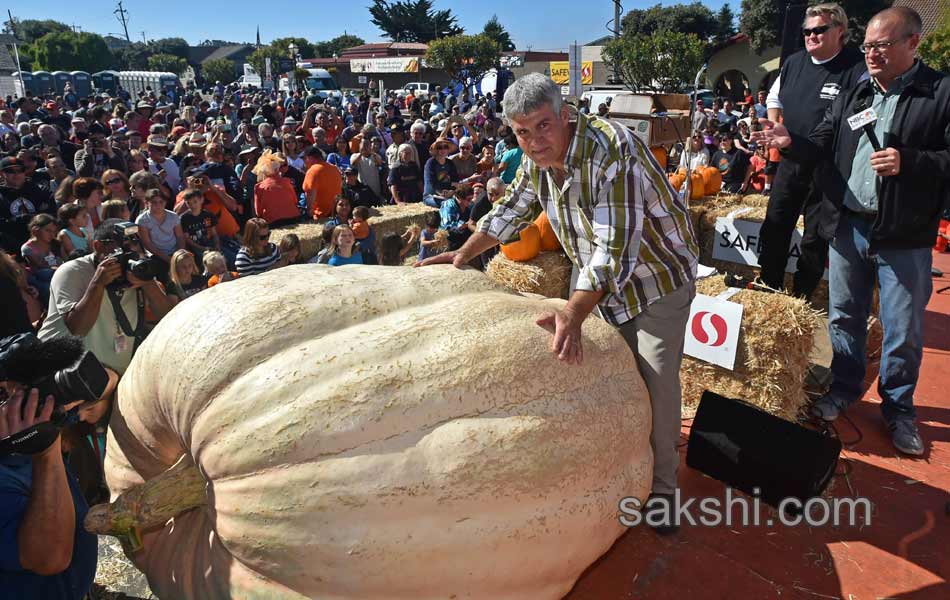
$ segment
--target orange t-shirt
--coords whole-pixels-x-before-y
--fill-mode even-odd
[[[311,190],[316,190],[316,195],[311,209],[314,219],[326,218],[332,215],[335,197],[342,192],[342,176],[338,168],[324,161],[320,161],[310,167],[307,171],[303,185],[303,190],[309,194]]]
[[[215,228],[217,233],[220,237],[236,237],[241,230],[235,218],[219,199],[218,196],[210,191],[204,192],[204,204],[203,208],[215,216],[217,223]],[[175,213],[179,211],[181,205],[184,201],[184,189],[176,196]],[[224,190],[219,185],[218,189]]]
[[[256,215],[266,220],[269,224],[282,219],[294,219],[299,217],[300,213],[297,204],[297,199],[293,184],[287,177],[267,177],[262,181],[256,184],[254,190],[254,207]]]
[[[221,280],[221,276],[217,275],[214,275],[209,278],[208,283],[208,288],[212,287],[222,282]],[[230,272],[231,277],[229,280],[237,279],[240,275],[236,272]]]
[[[354,221],[356,220],[350,222],[350,226],[357,240],[363,240],[369,236],[369,225],[367,221]]]

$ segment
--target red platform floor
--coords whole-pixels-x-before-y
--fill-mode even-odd
[[[939,288],[950,285],[950,254],[934,255],[934,265],[946,274],[934,280],[934,292],[926,312],[924,357],[915,399],[919,428],[927,450],[921,459],[898,456],[881,421],[875,378],[862,400],[847,412],[864,436],[841,454],[852,469],[847,479],[836,475],[829,488],[832,497],[869,497],[873,507],[870,525],[858,526],[791,527],[685,526],[674,536],[659,537],[644,524],[630,529],[579,579],[567,600],[672,599],[811,599],[874,600],[879,599],[950,600],[950,290],[937,294]],[[724,485],[686,466],[685,447],[681,449],[680,483],[684,497],[725,497]],[[837,426],[845,443],[858,437],[840,418]],[[688,436],[688,421],[684,423],[683,436]],[[762,506],[763,522],[769,508]]]

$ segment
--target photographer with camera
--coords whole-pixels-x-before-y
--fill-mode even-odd
[[[82,523],[88,509],[87,501],[64,453],[70,451],[60,432],[82,421],[91,423],[103,417],[118,378],[103,367],[92,353],[83,350],[82,340],[70,337],[40,343],[31,333],[0,338],[0,589],[6,598],[57,599],[82,599],[92,586],[97,564],[97,537],[83,530]]]
[[[48,315],[39,333],[40,340],[46,340],[71,335],[82,337],[86,349],[96,354],[103,364],[121,374],[125,371],[137,346],[146,334],[145,309],[149,309],[156,319],[161,319],[174,305],[154,279],[160,268],[153,257],[142,259],[143,251],[136,226],[118,219],[108,219],[95,229],[92,253],[68,262],[55,272],[51,282]]]
[[[75,154],[74,161],[76,175],[82,177],[91,177],[100,178],[106,170],[113,169],[123,172],[127,172],[127,166],[122,154],[118,149],[113,147],[106,137],[110,133],[106,127],[99,123],[94,123],[88,127],[89,136],[83,142],[83,146]]]

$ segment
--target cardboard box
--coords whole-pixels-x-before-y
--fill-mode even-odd
[[[661,146],[668,147],[680,142],[685,143],[689,138],[691,126],[689,113],[690,105],[689,96],[682,94],[632,94],[616,96],[611,103],[610,118],[628,127],[650,147]]]

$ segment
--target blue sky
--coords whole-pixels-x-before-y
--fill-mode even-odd
[[[148,39],[178,36],[194,44],[208,38],[253,42],[257,25],[261,30],[262,43],[267,43],[276,37],[300,36],[312,41],[330,39],[346,31],[370,41],[382,41],[382,33],[370,22],[368,8],[372,0],[268,0],[151,0],[124,0],[124,6],[129,14],[129,33],[133,40],[141,40],[143,29]],[[500,0],[471,0],[466,2],[435,0],[435,9],[450,8],[468,33],[478,32],[494,12],[507,29],[518,49],[564,49],[575,40],[585,43],[608,33],[604,25],[613,17],[613,2],[609,0],[557,0],[535,1]],[[70,2],[43,0],[15,3],[12,8],[15,17],[38,19],[52,18],[98,34],[121,34],[122,29],[113,12],[115,1]],[[625,10],[655,5],[659,1],[621,0]],[[716,12],[722,5],[724,0],[709,0],[702,2]],[[740,0],[730,0],[733,11],[738,13]],[[661,2],[667,6],[677,2]]]

